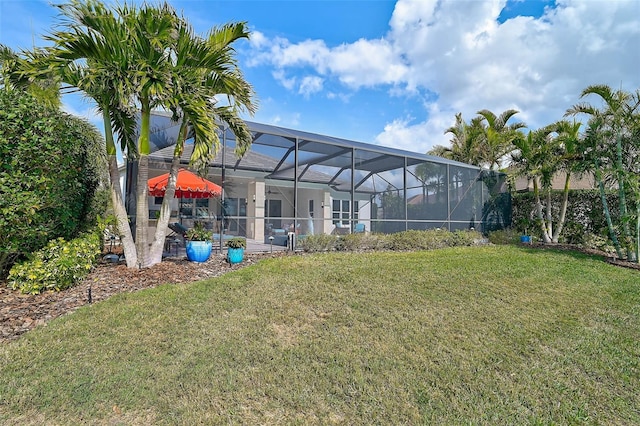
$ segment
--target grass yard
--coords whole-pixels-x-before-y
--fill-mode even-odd
[[[618,268],[582,254],[500,246],[407,253],[343,253],[296,256],[268,260],[212,280],[177,286],[167,285],[133,294],[122,294],[101,303],[81,309],[0,348],[0,423],[5,424],[460,424],[640,424],[640,276],[637,271]]]

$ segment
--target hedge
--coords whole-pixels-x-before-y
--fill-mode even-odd
[[[45,246],[48,241],[60,237],[70,239],[92,226],[95,218],[94,195],[101,182],[106,181],[106,164],[103,138],[94,126],[81,119],[42,105],[29,95],[23,92],[1,90],[0,95],[0,278],[4,276],[14,262]]]

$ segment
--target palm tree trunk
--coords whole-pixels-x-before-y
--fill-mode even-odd
[[[557,243],[560,235],[563,229],[565,223],[568,200],[571,173],[567,171],[563,193],[563,198],[562,203],[560,209],[560,214],[556,228],[555,232],[553,235],[552,242]]]
[[[552,240],[553,231],[552,208],[552,194],[551,187],[546,189],[547,194],[546,223],[546,229],[545,242],[551,242]]]
[[[136,247],[138,251],[138,261],[140,268],[144,268],[148,266],[149,255],[148,230],[149,222],[148,199],[148,189],[147,185],[148,177],[148,155],[140,155],[139,160],[139,164],[137,177],[136,200]]]
[[[618,258],[623,258],[621,249],[619,241],[615,233],[606,197],[604,186],[600,169],[598,164],[596,161],[595,175],[598,186],[604,213],[608,228],[610,237],[614,245]]]
[[[122,195],[122,191],[120,183],[120,176],[117,161],[116,149],[113,136],[108,110],[103,107],[103,119],[105,132],[105,136],[110,182],[110,194],[115,217],[116,217],[119,234],[123,248],[126,262],[128,267],[132,268],[137,266],[137,253]]]
[[[170,168],[169,177],[158,220],[153,241],[151,245],[147,266],[152,266],[162,261],[162,256],[164,249],[168,226],[171,214],[171,208],[170,204],[174,197],[175,193],[177,178],[180,162],[180,157],[173,157]]]
[[[109,156],[110,193],[119,233],[127,266],[131,268],[137,267],[137,252],[128,219],[128,216],[124,205],[116,156]]]
[[[174,199],[180,161],[187,135],[188,126],[185,119],[181,125],[176,144],[169,173],[169,177],[158,220],[153,243],[150,250],[148,264],[150,266],[161,262],[163,253],[165,240],[171,213],[170,202]]]
[[[635,260],[637,263],[640,262],[640,199],[638,198],[638,194],[636,194],[636,245]]]
[[[148,228],[149,222],[148,199],[148,156],[150,152],[150,144],[149,140],[150,130],[150,105],[148,98],[141,98],[141,129],[138,143],[139,159],[137,178],[136,198],[136,245],[138,252],[139,267],[147,267],[149,259]]]
[[[625,181],[623,165],[621,141],[622,137],[621,133],[619,130],[616,139],[616,162],[618,186],[619,204],[620,214],[623,227],[623,241],[627,254],[627,259],[630,260],[633,254],[633,249],[630,244],[631,238],[631,233],[629,225],[629,220],[626,202],[625,187]]]
[[[542,205],[540,198],[538,183],[537,178],[534,177],[533,182],[534,190],[534,194],[536,202],[536,213],[541,232],[542,232],[544,242],[547,243],[551,241],[548,237],[545,221],[543,214],[543,210]]]

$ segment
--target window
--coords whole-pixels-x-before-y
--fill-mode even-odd
[[[192,199],[182,198],[180,201],[180,215],[184,218],[191,218],[202,219],[209,218],[213,216],[213,211],[209,210],[209,198],[197,199]]]
[[[348,226],[350,224],[349,219],[350,219],[351,211],[350,207],[351,203],[350,200],[336,200],[334,199],[332,203],[332,214],[333,224],[335,225],[339,223],[344,226],[344,225]],[[357,223],[358,219],[359,203],[358,201],[354,201],[354,223]]]

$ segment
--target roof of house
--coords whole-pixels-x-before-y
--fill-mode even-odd
[[[443,164],[466,169],[480,170],[478,167],[434,156],[365,143],[270,125],[246,121],[253,136],[252,146],[242,158],[237,158],[232,151],[235,146],[235,136],[228,127],[222,126],[220,138],[224,147],[224,158],[221,152],[217,154],[211,165],[220,167],[224,161],[225,167],[237,170],[257,171],[264,172],[267,179],[293,180],[326,184],[339,191],[350,191],[352,184],[356,192],[375,192],[374,175],[402,170],[406,167],[428,162]],[[172,121],[169,113],[156,111],[152,113],[151,126],[151,137],[152,157],[164,161],[169,161],[173,154],[173,149],[179,130],[179,123]],[[183,162],[187,162],[193,150],[193,145],[186,145],[182,158]]]

